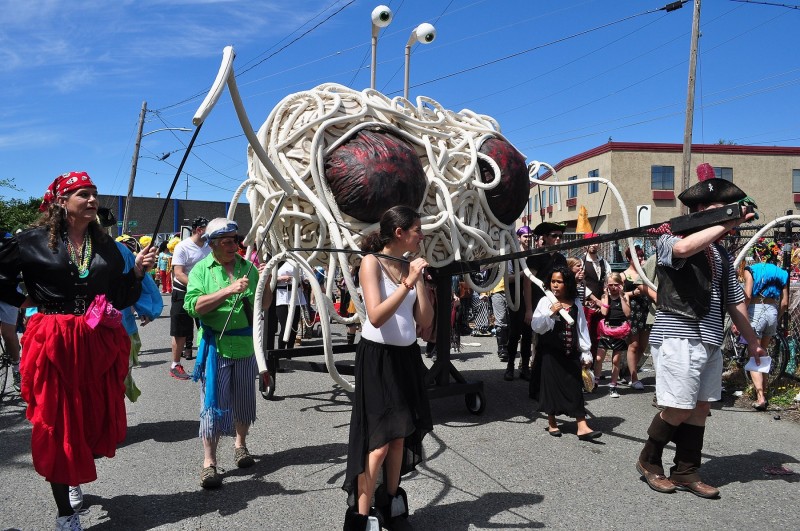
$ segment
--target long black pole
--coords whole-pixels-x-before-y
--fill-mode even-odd
[[[172,194],[177,183],[190,152],[201,128],[204,122],[201,122],[196,128],[179,165],[175,176],[165,199],[151,238],[151,246],[155,243],[160,227]]]

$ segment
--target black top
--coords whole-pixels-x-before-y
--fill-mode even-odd
[[[547,253],[529,256],[526,260],[528,268],[535,272],[535,276],[544,282],[546,281],[550,273],[553,268],[560,265],[567,266],[566,257],[560,253],[556,252],[552,254]]]
[[[49,229],[42,227],[27,230],[4,242],[0,248],[0,299],[18,308],[26,298],[17,291],[18,276],[21,272],[29,295],[39,306],[46,303],[65,303],[80,299],[91,301],[97,294],[104,294],[116,309],[124,309],[137,301],[141,293],[141,283],[135,276],[133,269],[124,274],[125,262],[116,244],[110,237],[97,241],[92,238],[92,256],[88,276],[80,279],[77,266],[71,262],[65,245],[62,240],[54,251],[49,248]]]

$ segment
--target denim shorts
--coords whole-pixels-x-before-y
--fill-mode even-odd
[[[747,307],[751,325],[759,338],[764,337],[769,337],[773,336],[777,333],[778,317],[778,308],[771,304],[753,304]]]
[[[706,344],[698,339],[665,338],[660,345],[651,345],[651,352],[656,372],[656,394],[658,403],[663,406],[681,409],[694,409],[698,401],[718,401],[721,397],[721,377],[723,369],[722,353],[719,346]]]

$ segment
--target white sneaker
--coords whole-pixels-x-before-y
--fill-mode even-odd
[[[640,380],[636,380],[638,381],[632,383],[631,386],[633,389],[640,390],[644,390],[644,386]]]
[[[75,511],[79,511],[81,509],[83,501],[83,494],[80,485],[75,486],[69,486],[69,496],[70,504]]]
[[[72,515],[61,517],[57,517],[55,527],[56,531],[82,531],[83,529],[80,522],[80,517],[78,513],[75,513]]]
[[[617,386],[610,386],[610,392],[609,396],[612,398],[619,398],[620,395],[619,394],[617,388]]]

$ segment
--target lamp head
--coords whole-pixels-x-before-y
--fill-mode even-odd
[[[436,37],[436,30],[434,26],[428,23],[423,23],[418,26],[414,29],[413,35],[417,42],[421,44],[426,44],[430,43],[434,41]]]
[[[372,10],[371,17],[373,26],[381,28],[388,26],[391,22],[393,18],[393,14],[391,10],[388,6],[384,5],[380,5]]]

